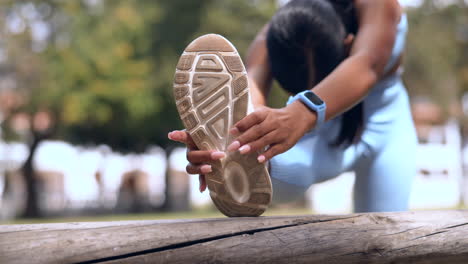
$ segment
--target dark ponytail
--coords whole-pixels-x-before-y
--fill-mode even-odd
[[[294,94],[301,92],[308,89],[308,83],[318,83],[333,71],[346,56],[346,52],[343,43],[346,33],[344,26],[331,3],[326,0],[292,0],[278,11],[273,17],[269,25],[269,29],[267,35],[267,45],[272,73],[276,79],[284,89]],[[313,66],[314,72],[308,71]],[[309,58],[313,59],[311,66]]]
[[[272,73],[274,77],[284,89],[294,94],[307,90],[310,83],[317,84],[333,71],[347,56],[343,41],[348,33],[356,34],[358,29],[356,14],[352,0],[292,0],[278,11],[270,22],[270,26],[267,35],[267,45]],[[335,142],[330,142],[334,147],[353,143],[363,122],[362,102],[347,112],[343,116],[341,129]],[[309,59],[310,54],[313,59],[313,65],[309,65]],[[315,70],[312,74],[309,70],[310,66]]]
[[[357,140],[360,136],[359,133],[363,126],[363,102],[361,102],[343,114],[341,122],[341,128],[337,138],[332,144],[334,146],[346,146],[351,144]],[[357,17],[356,11],[352,0],[329,0],[332,4],[336,11],[339,15],[346,29],[348,34],[352,34],[356,35],[359,27]]]
[[[344,25],[346,29],[347,33],[356,34],[357,34],[358,28],[358,24],[357,15],[354,4],[353,5],[353,0],[328,0],[333,6],[335,10],[338,14]]]

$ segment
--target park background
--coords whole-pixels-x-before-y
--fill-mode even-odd
[[[72,217],[76,220],[141,218],[219,216],[210,203],[208,193],[198,194],[198,178],[184,173],[186,162],[183,147],[167,140],[167,132],[182,128],[172,96],[172,80],[179,55],[190,41],[205,33],[218,33],[232,41],[244,57],[253,38],[283,1],[267,0],[205,0],[199,1],[177,0],[0,0],[0,220],[6,223],[16,218],[40,221],[61,221],[62,217]],[[401,1],[408,15],[410,29],[404,61],[404,80],[409,91],[420,143],[417,157],[419,170],[414,184],[411,202],[411,209],[462,208],[468,206],[468,152],[466,147],[468,131],[468,51],[468,2],[463,0]],[[330,182],[313,187],[303,199],[294,204],[274,207],[269,214],[320,213],[340,213],[350,211],[353,175],[349,172]],[[287,96],[275,85],[270,105],[277,108],[283,106]],[[97,214],[102,218],[88,218]]]

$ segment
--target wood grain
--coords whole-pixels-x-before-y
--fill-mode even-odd
[[[328,216],[321,215],[280,217],[234,218],[191,220],[140,221],[97,223],[78,223],[0,226],[0,263],[130,263],[320,263],[468,263],[468,211],[429,211],[425,212],[381,213]]]

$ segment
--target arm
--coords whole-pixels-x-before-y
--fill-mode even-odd
[[[328,120],[344,112],[362,100],[376,83],[383,76],[385,67],[391,55],[395,39],[397,26],[401,15],[401,10],[397,0],[355,0],[355,5],[357,10],[360,27],[348,58],[343,61],[328,77],[311,89],[327,103],[326,119]],[[284,152],[296,144],[299,139],[308,131],[315,126],[316,114],[312,112],[301,102],[296,101],[283,109],[275,109],[261,108],[238,122],[230,132],[234,135],[241,135],[227,149],[231,151],[239,149],[242,154],[262,150],[265,146],[269,146],[268,150],[258,157],[260,162],[270,159],[274,156]],[[258,102],[264,103],[267,92],[259,77],[253,74],[259,85],[256,89],[262,97],[257,97]],[[268,76],[260,74],[258,76]]]
[[[267,23],[258,34],[250,46],[248,52],[246,60],[246,65],[248,74],[250,91],[252,102],[255,107],[261,106],[265,106],[267,102],[267,98],[271,88],[272,81],[272,77],[269,64],[268,53],[266,45],[266,36],[268,29],[268,25]]]
[[[362,100],[381,77],[384,73],[384,69],[391,55],[392,49],[394,44],[397,26],[401,15],[401,11],[397,0],[355,0],[356,7],[360,26],[351,50],[350,56],[344,61],[326,78],[316,86],[311,89],[327,103],[326,120],[330,119],[344,112]]]

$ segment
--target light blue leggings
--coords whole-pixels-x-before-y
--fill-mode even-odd
[[[372,89],[371,93],[364,99],[364,129],[360,141],[346,148],[333,147],[329,144],[336,139],[340,126],[341,116],[331,120],[316,131],[305,135],[295,146],[288,151],[273,158],[270,163],[270,170],[273,186],[273,201],[278,202],[286,202],[299,198],[312,184],[322,182],[333,178],[347,171],[354,171],[356,175],[354,190],[354,211],[361,212],[402,211],[408,210],[408,201],[413,178],[416,173],[415,156],[417,140],[411,115],[409,102],[406,90],[399,76],[395,75],[382,81]]]

